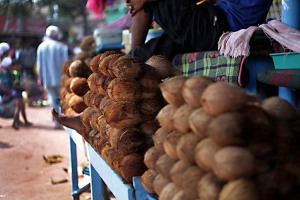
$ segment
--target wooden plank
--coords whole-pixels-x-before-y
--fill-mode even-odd
[[[133,200],[135,199],[134,194],[134,190],[131,184],[127,184],[123,182],[122,178],[112,169],[110,167],[106,162],[100,155],[92,146],[88,144],[88,148],[89,160],[91,164],[98,173],[107,186],[114,195],[118,200]]]

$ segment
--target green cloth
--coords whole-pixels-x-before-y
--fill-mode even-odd
[[[178,69],[182,71],[184,76],[190,77],[191,76],[204,76],[209,77],[217,81],[224,81],[238,84],[242,87],[241,79],[241,75],[242,65],[245,57],[241,56],[236,58],[232,57],[226,57],[222,55],[219,55],[219,51],[203,51],[205,52],[200,52],[181,54],[176,55],[173,60],[173,66]]]

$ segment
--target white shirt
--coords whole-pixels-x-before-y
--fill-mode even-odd
[[[60,80],[61,77],[63,73],[63,65],[66,60],[67,62],[68,56],[68,49],[66,45],[61,42],[48,38],[47,38],[38,46],[37,51],[37,59],[38,73],[40,77],[42,84],[46,87],[56,87],[61,85]]]

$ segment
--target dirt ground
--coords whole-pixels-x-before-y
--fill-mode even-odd
[[[68,133],[64,130],[54,130],[50,111],[50,107],[27,107],[27,113],[28,119],[35,124],[31,127],[22,127],[18,130],[15,130],[11,127],[12,119],[0,119],[0,143],[0,200],[71,200],[71,178],[68,172],[70,163],[69,146],[69,140]],[[51,155],[59,155],[63,158],[61,162],[54,164],[50,164],[43,158]],[[78,164],[87,163],[86,156],[78,149]],[[79,199],[89,199],[90,193],[86,192]],[[66,181],[62,183],[53,184],[51,180]]]

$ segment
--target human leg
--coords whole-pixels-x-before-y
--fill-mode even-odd
[[[14,114],[13,119],[12,127],[17,130],[19,129],[20,120],[19,115],[21,109],[20,104],[21,99],[16,99],[16,105]]]
[[[20,100],[20,111],[22,116],[24,120],[24,125],[26,126],[30,126],[34,125],[32,123],[28,121],[26,111],[26,106],[24,101],[23,98]]]
[[[59,93],[60,87],[47,87],[48,97],[50,102],[50,106],[58,112],[60,111],[60,95]],[[54,118],[53,121],[55,125],[54,128],[59,128],[61,127],[60,123],[58,123]]]

